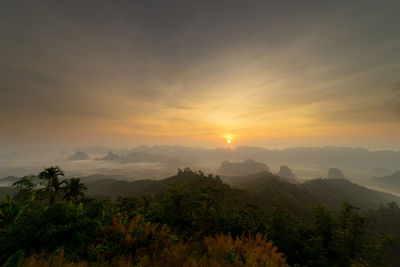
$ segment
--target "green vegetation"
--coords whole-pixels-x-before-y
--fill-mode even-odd
[[[206,175],[200,171],[196,172],[189,169],[179,170],[176,176],[160,181],[115,182],[119,186],[128,187],[118,199],[85,197],[86,185],[89,192],[96,181],[84,184],[80,178],[60,179],[65,175],[58,166],[44,169],[38,176],[23,177],[13,185],[18,191],[13,198],[7,197],[0,204],[0,264],[7,266],[217,266],[324,266],[381,266],[386,264],[387,255],[395,238],[388,233],[398,235],[396,224],[386,231],[383,226],[393,213],[400,219],[399,207],[392,204],[368,213],[363,212],[346,201],[336,208],[320,206],[314,195],[304,193],[300,187],[280,181],[277,176],[271,180],[256,177],[246,185],[249,191],[225,185],[218,176]],[[97,180],[100,184],[105,182],[112,187],[115,180]],[[305,215],[299,213],[298,206]],[[271,202],[278,199],[280,203]]]

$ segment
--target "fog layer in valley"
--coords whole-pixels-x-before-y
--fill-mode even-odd
[[[4,153],[0,154],[0,177],[15,176],[21,176],[38,173],[43,167],[57,165],[62,167],[67,176],[81,177],[96,174],[108,175],[115,178],[128,180],[147,179],[160,179],[174,175],[178,169],[189,168],[223,176],[243,176],[266,170],[278,174],[287,173],[286,166],[291,171],[297,182],[301,182],[319,177],[332,178],[328,173],[337,168],[345,178],[366,186],[392,192],[400,192],[400,185],[390,183],[378,179],[383,176],[387,177],[399,170],[400,162],[400,152],[394,151],[371,151],[359,148],[331,147],[302,147],[279,150],[270,150],[258,147],[247,147],[207,149],[179,146],[141,146],[130,149],[115,149],[98,146],[66,150],[30,150]],[[224,173],[222,166],[227,163],[235,165],[249,160],[255,162],[243,168],[239,165],[233,168],[231,173]],[[0,179],[0,186],[10,186],[10,179]]]

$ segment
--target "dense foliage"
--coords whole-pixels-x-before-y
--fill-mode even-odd
[[[120,197],[116,200],[87,198],[84,194],[86,188],[79,178],[60,179],[65,175],[59,167],[52,167],[44,170],[37,176],[24,177],[14,184],[18,191],[13,199],[7,197],[0,205],[0,263],[9,266],[63,266],[89,266],[95,262],[98,266],[211,266],[284,266],[289,265],[312,266],[353,266],[379,266],[385,264],[385,255],[392,240],[388,233],[374,227],[374,221],[382,217],[379,212],[386,214],[386,207],[371,213],[368,217],[351,204],[344,202],[338,210],[329,209],[323,206],[309,207],[312,217],[305,219],[295,214],[282,203],[274,204],[260,208],[249,202],[248,192],[230,187],[216,177],[187,169],[179,171],[173,183],[169,183],[167,189],[135,197]],[[393,203],[390,212],[399,213]]]

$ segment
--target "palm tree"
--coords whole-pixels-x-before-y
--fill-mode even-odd
[[[31,190],[36,186],[33,180],[36,177],[34,176],[25,176],[23,177],[22,177],[17,181],[14,183],[12,184],[18,189]]]
[[[71,178],[66,181],[66,185],[64,188],[65,192],[64,197],[65,200],[70,200],[77,204],[78,200],[84,198],[84,194],[83,191],[88,189],[87,188],[81,181],[80,178]]]
[[[14,200],[21,201],[27,200],[32,196],[34,196],[36,192],[34,190],[36,186],[35,182],[33,181],[36,177],[32,175],[30,176],[25,176],[21,178],[12,185],[17,188],[18,192],[14,198]]]
[[[59,180],[59,176],[64,176],[64,172],[57,166],[54,167],[46,168],[41,172],[39,173],[38,177],[46,183],[45,188],[51,195],[50,196],[50,203],[54,203],[55,197],[59,191],[60,192],[63,189],[62,186],[65,182],[65,180]]]

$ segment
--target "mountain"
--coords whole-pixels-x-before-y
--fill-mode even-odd
[[[79,147],[78,150],[84,152],[88,154],[94,154],[99,155],[104,154],[111,150],[110,148],[101,146],[92,146],[90,147]]]
[[[282,165],[280,168],[278,175],[282,178],[290,181],[294,182],[296,181],[296,177],[293,173],[291,169],[287,166],[286,165]]]
[[[9,185],[7,184],[12,185],[14,183],[19,180],[19,178],[14,176],[8,176],[6,177],[0,178],[0,184],[5,184]]]
[[[292,183],[270,172],[265,171],[260,173],[249,175],[238,180],[239,182],[235,185],[236,187],[247,191],[252,204],[253,203],[258,206],[263,207],[274,205],[276,203],[280,203],[286,206],[296,214],[300,215],[301,214],[306,217],[311,215],[312,212],[310,208],[320,204],[319,200],[311,196],[308,192],[303,190],[298,184]]]
[[[257,162],[251,159],[248,159],[243,162],[234,162],[224,161],[222,162],[217,170],[217,174],[221,175],[234,176],[246,176],[246,175],[258,173],[264,171],[269,171],[269,169],[267,165],[263,163],[259,162]]]
[[[76,153],[72,155],[67,158],[67,160],[71,161],[80,160],[89,160],[90,158],[86,153],[81,151],[76,151],[78,152],[74,152]]]
[[[393,151],[389,150],[381,151],[371,151],[361,148],[339,147],[327,146],[329,147],[299,147],[283,149],[280,150],[276,149],[272,150],[259,147],[244,146],[233,149],[224,148],[210,149],[204,149],[196,147],[174,146],[141,146],[132,149],[131,151],[147,153],[181,158],[185,160],[189,158],[212,162],[225,160],[232,161],[241,161],[248,158],[264,162],[275,162],[335,166],[339,166],[343,168],[364,168],[370,170],[374,168],[397,169],[400,164],[400,151]]]
[[[129,181],[112,179],[90,180],[84,183],[88,186],[87,194],[92,196],[101,197],[108,197],[115,198],[119,196],[139,196],[151,193],[159,193],[167,191],[170,185],[176,183],[184,184],[186,186],[190,189],[197,189],[206,186],[211,186],[219,188],[230,188],[228,185],[224,184],[218,177],[206,176],[201,172],[194,172],[189,169],[186,169],[182,171],[180,170],[177,175],[161,180],[141,180]]]
[[[392,202],[400,203],[400,198],[394,195],[373,190],[367,188],[353,183],[344,179],[316,179],[300,184],[291,183],[267,171],[242,177],[234,187],[223,183],[219,177],[206,176],[201,172],[197,173],[187,169],[183,171],[179,171],[177,175],[161,180],[142,180],[128,181],[113,179],[106,179],[86,181],[83,179],[88,188],[87,194],[92,196],[117,198],[119,196],[141,196],[150,193],[154,194],[166,192],[171,184],[177,183],[184,184],[187,188],[194,189],[210,186],[224,189],[227,192],[234,191],[237,196],[243,198],[245,202],[262,207],[267,207],[279,202],[285,205],[295,213],[300,214],[311,215],[313,206],[324,205],[337,209],[344,200],[364,210],[379,208],[381,204]]]
[[[107,155],[101,158],[95,158],[95,160],[114,161],[126,162],[133,163],[145,162],[156,163],[167,163],[175,166],[177,165],[180,167],[185,164],[182,161],[177,158],[173,157],[168,157],[163,155],[159,155],[141,152],[131,152],[124,154],[117,154],[111,151],[107,153]]]
[[[327,178],[330,179],[343,179],[345,178],[343,173],[340,169],[336,168],[331,168],[328,170],[328,174]]]
[[[390,175],[388,175],[380,177],[373,177],[371,181],[380,187],[389,189],[396,192],[400,192],[400,171],[396,171]]]
[[[362,209],[373,209],[378,208],[382,204],[393,202],[400,204],[400,197],[387,193],[370,189],[351,182],[345,179],[316,179],[314,180],[308,181],[300,185],[302,189],[326,206],[335,207],[342,201],[346,201]]]
[[[246,175],[238,175],[234,176],[226,175],[221,175],[221,179],[228,184],[234,186],[240,186],[242,185],[251,183],[255,178],[260,176],[260,173],[264,176],[273,177],[277,179],[286,181],[292,183],[296,183],[298,182],[296,177],[293,173],[290,168],[285,165],[282,165],[278,174],[276,175],[275,175],[267,169],[265,167],[261,172],[258,172],[254,171],[253,173]]]
[[[80,177],[82,182],[84,183],[95,182],[93,181],[104,180],[117,180],[125,178],[125,177],[118,175],[114,175],[96,174],[91,174],[93,175],[83,176],[85,177]]]
[[[393,202],[400,203],[400,198],[394,195],[388,193],[372,190],[344,179],[316,179],[299,184],[294,184],[284,180],[278,176],[267,172],[247,176],[242,179],[240,183],[236,186],[251,191],[256,195],[258,204],[265,204],[269,202],[283,202],[294,209],[299,209],[316,206],[322,204],[336,209],[343,201],[347,201],[352,204],[365,210],[378,208],[382,204]]]
[[[96,158],[93,160],[99,160],[110,161],[119,160],[122,158],[119,155],[114,153],[115,152],[109,151],[107,155],[101,158]]]

